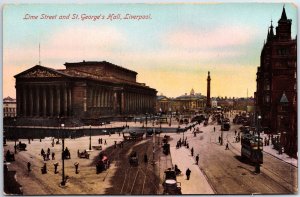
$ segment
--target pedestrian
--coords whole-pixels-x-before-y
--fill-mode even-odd
[[[98,144],[100,144],[100,137],[98,140]]]
[[[214,128],[214,133],[215,131],[215,126]]]
[[[236,136],[237,132],[235,129],[235,134]]]
[[[42,172],[42,174],[46,174],[47,172],[47,167],[45,162],[44,165],[41,170]]]
[[[219,143],[221,143],[221,137],[219,135],[219,137],[218,140],[219,138]]]
[[[107,145],[106,139],[104,142],[104,145]]]
[[[187,149],[189,149],[189,145],[186,141],[186,145]]]
[[[192,171],[188,168],[186,171],[187,180],[189,180],[191,172]]]
[[[199,159],[199,154],[197,154],[196,159],[196,165],[198,165]]]
[[[191,156],[193,156],[194,152],[193,146],[191,149]]]
[[[226,144],[226,146],[225,150],[229,150],[229,146],[227,142]]]
[[[29,161],[27,164],[28,172],[32,171],[31,170],[31,163]]]
[[[28,144],[30,144],[30,138],[28,138]]]
[[[58,166],[58,162],[54,163],[54,173],[57,174],[58,173],[57,170]]]
[[[45,153],[45,152],[42,147],[41,151],[41,155],[44,155]]]
[[[47,149],[47,154],[50,154],[50,148]]]
[[[52,152],[52,160],[55,160],[55,154],[56,153]]]

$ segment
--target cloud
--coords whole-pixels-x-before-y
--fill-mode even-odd
[[[112,26],[99,26],[95,27],[79,26],[78,25],[65,28],[53,34],[52,38],[46,43],[45,54],[50,57],[61,58],[65,60],[72,59],[75,57],[86,58],[90,58],[97,59],[101,56],[105,57],[108,53],[107,52],[112,50],[117,47],[124,44],[126,40],[120,30]]]
[[[206,50],[220,48],[225,48],[243,45],[245,45],[252,41],[254,32],[250,27],[246,26],[234,26],[229,25],[225,26],[216,27],[211,30],[202,30],[197,29],[197,30],[189,28],[182,29],[178,29],[165,35],[163,39],[166,46],[170,47],[187,49],[191,49]]]

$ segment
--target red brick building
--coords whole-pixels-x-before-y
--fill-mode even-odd
[[[284,146],[286,152],[295,155],[297,152],[297,91],[296,87],[297,79],[296,80],[297,72],[297,39],[291,37],[291,30],[292,20],[287,18],[285,8],[283,8],[281,18],[279,19],[275,34],[273,25],[271,20],[271,25],[268,30],[267,39],[263,46],[261,54],[260,65],[257,71],[257,90],[255,93],[256,112],[262,116],[261,124],[265,127],[269,127],[272,133],[280,133],[282,137],[281,138],[282,145]]]

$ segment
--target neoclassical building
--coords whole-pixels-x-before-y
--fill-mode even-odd
[[[192,89],[189,94],[185,93],[184,95],[179,96],[175,98],[169,98],[165,96],[162,95],[157,97],[157,101],[156,108],[157,112],[162,112],[167,113],[174,112],[181,112],[181,113],[185,112],[189,112],[204,111],[205,107],[206,107],[205,102],[206,104],[206,97],[202,95],[199,93],[195,93],[193,89]]]
[[[105,61],[100,62],[94,61],[82,61],[84,62],[68,63],[64,64],[66,68],[57,70],[39,65],[37,65],[25,71],[15,75],[16,82],[17,112],[17,117],[65,117],[88,118],[94,118],[114,116],[125,116],[131,114],[150,113],[154,113],[156,101],[156,90],[136,81],[137,72],[113,64]]]

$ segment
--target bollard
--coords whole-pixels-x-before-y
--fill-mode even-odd
[[[79,163],[77,162],[74,163],[75,169],[75,173],[78,174],[79,172],[78,171]]]

